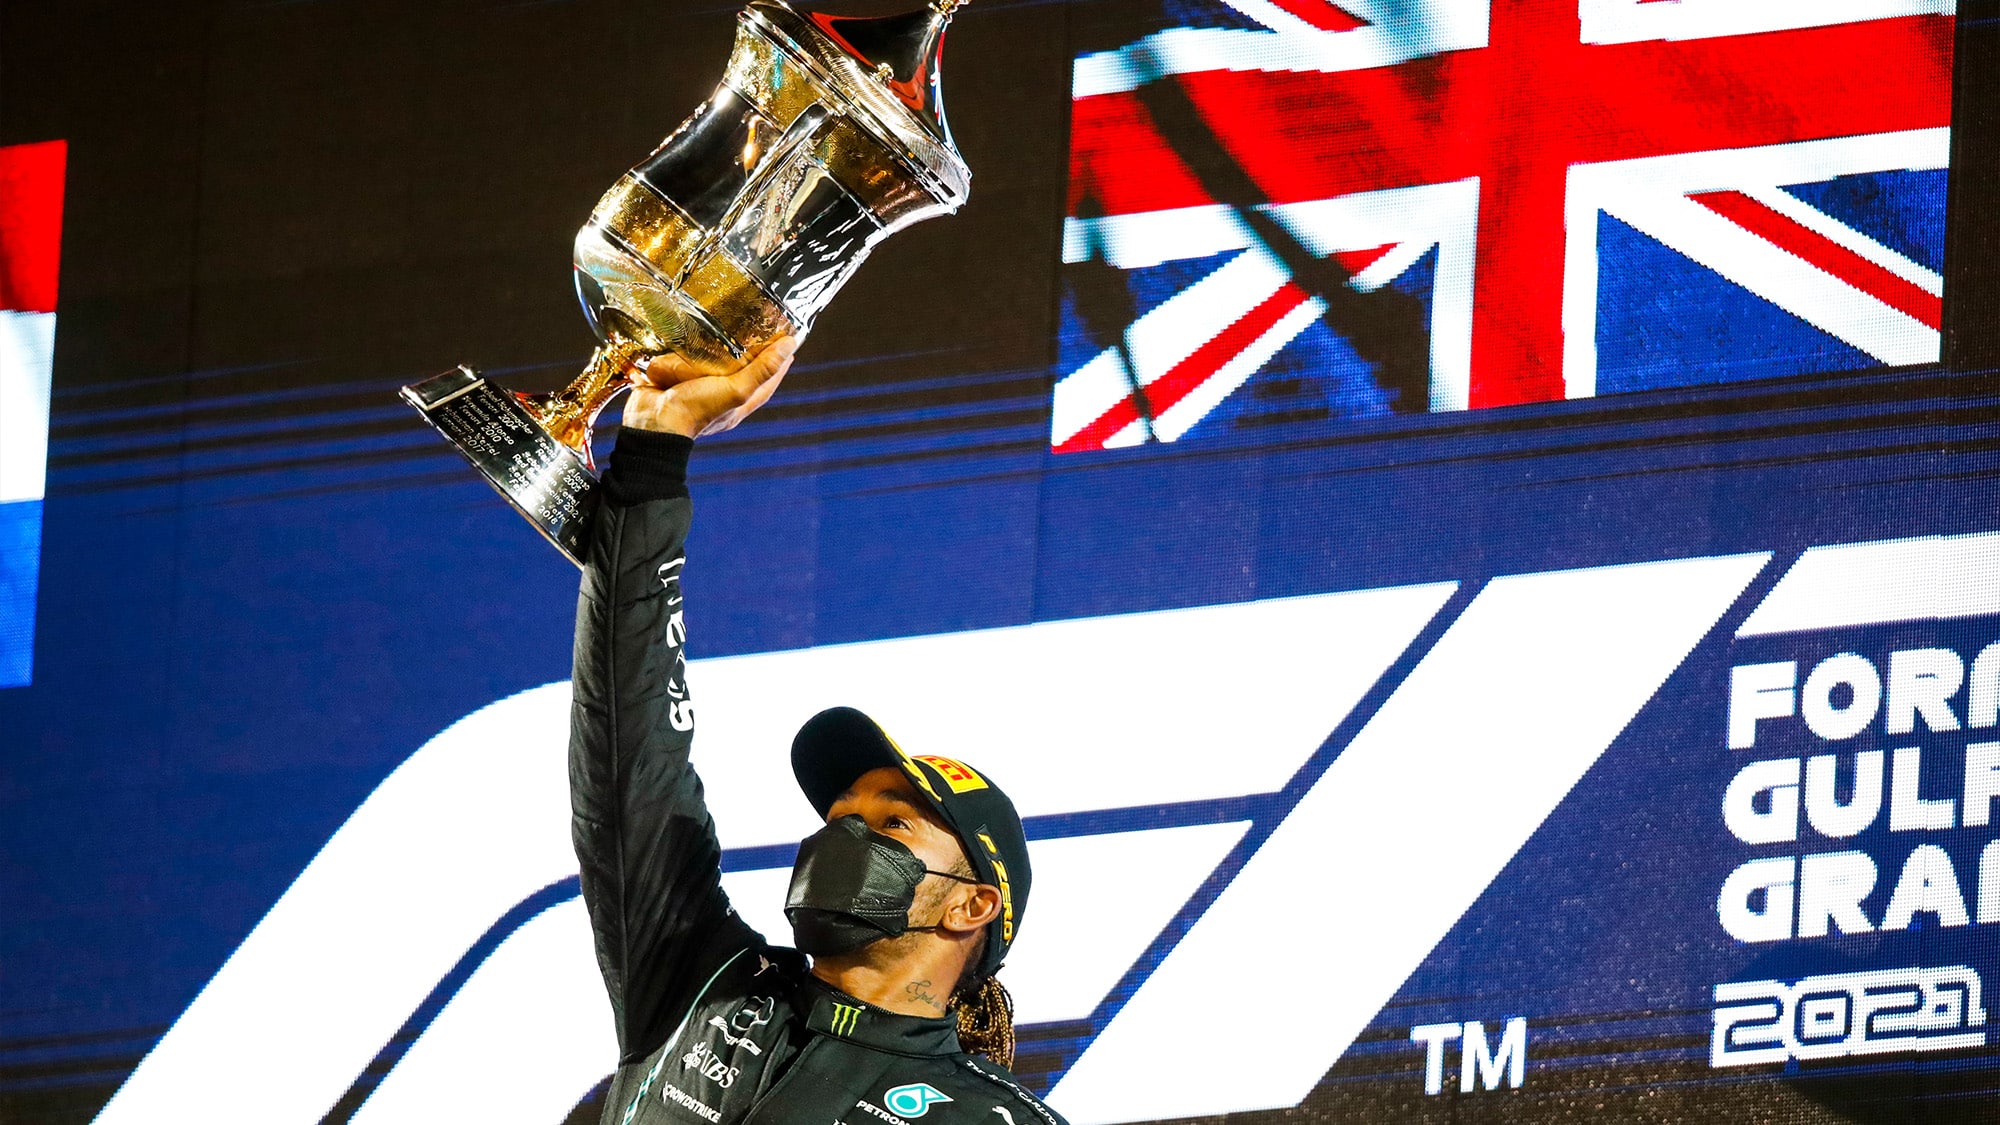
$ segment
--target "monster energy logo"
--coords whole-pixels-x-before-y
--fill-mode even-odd
[[[855,1030],[862,1008],[836,1003],[833,1007],[833,1014],[829,1030],[836,1035],[847,1036]]]

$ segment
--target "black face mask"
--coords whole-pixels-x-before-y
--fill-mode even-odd
[[[811,955],[851,952],[871,942],[909,932],[934,931],[938,926],[911,927],[908,923],[917,887],[928,873],[976,884],[977,880],[927,869],[904,843],[871,830],[859,815],[848,815],[832,821],[801,843],[784,911],[793,928],[796,948]]]

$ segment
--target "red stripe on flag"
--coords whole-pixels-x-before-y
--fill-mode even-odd
[[[1176,81],[1268,201],[1284,203],[1477,176],[1480,181],[1469,406],[1482,407],[1563,398],[1561,302],[1553,297],[1563,278],[1563,203],[1567,171],[1573,164],[1773,144],[1949,125],[1953,19],[1939,16],[1898,17],[1820,28],[1689,41],[1582,45],[1576,4],[1538,0],[1493,0],[1488,49],[1445,53],[1396,66],[1334,73],[1210,71],[1177,75]],[[1089,196],[1097,214],[1144,212],[1213,202],[1131,91],[1079,98],[1073,103],[1070,214]]]
[[[1269,297],[1145,388],[1148,404],[1155,418],[1191,393],[1307,299],[1310,295],[1289,281]],[[1136,397],[1129,396],[1054,449],[1058,453],[1101,448],[1112,436],[1139,418]],[[1368,268],[1401,244],[1393,243],[1371,249],[1336,251],[1331,256],[1352,275]]]
[[[1309,297],[1293,283],[1287,282],[1269,297],[1144,389],[1155,418],[1201,384]],[[1055,449],[1059,453],[1100,448],[1114,435],[1140,417],[1135,399],[1129,396]]]
[[[1143,389],[1155,418],[1191,393],[1307,299],[1310,295],[1289,281],[1268,298]],[[1135,396],[1129,396],[1054,449],[1058,453],[1100,448],[1114,435],[1140,417]],[[1353,275],[1371,266],[1401,244],[1393,243],[1371,249],[1336,251],[1331,256]]]
[[[1733,190],[1693,194],[1689,198],[1801,260],[1907,314],[1935,330],[1941,328],[1941,298],[1802,225],[1745,194]]]
[[[1364,20],[1325,0],[1270,0],[1279,8],[1320,30],[1334,32],[1346,31],[1370,25]]]
[[[1487,50],[1446,53],[1397,66],[1328,73],[1204,71],[1174,77],[1269,202],[1286,203],[1481,175],[1483,185],[1524,165],[1606,161],[1949,125],[1953,20],[1949,17],[1904,17],[1817,29],[1680,42],[1580,46],[1573,11],[1563,45],[1532,51],[1551,65],[1529,68]],[[1079,97],[1072,104],[1070,215],[1085,194],[1093,197],[1101,215],[1142,212],[1214,203],[1158,129],[1134,92]],[[1532,237],[1561,239],[1561,226]],[[1481,200],[1484,220],[1500,221]],[[1535,27],[1537,38],[1564,30]]]
[[[62,140],[0,147],[0,309],[27,312],[54,312],[57,293],[66,145]]]
[[[1359,274],[1383,258],[1391,251],[1397,248],[1401,243],[1392,243],[1368,249],[1339,251],[1332,252],[1331,256],[1351,275]]]

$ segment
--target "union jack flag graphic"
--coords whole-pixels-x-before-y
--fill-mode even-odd
[[[1201,437],[1273,422],[1485,407],[1939,359],[1953,0],[1168,0],[1130,0],[1115,46],[1075,59],[1059,378],[1053,393],[1051,447],[1066,452]]]

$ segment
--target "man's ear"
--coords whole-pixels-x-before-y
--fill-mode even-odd
[[[979,884],[967,888],[972,892],[947,911],[943,924],[954,931],[971,932],[981,929],[998,917],[1001,907],[1000,893],[994,886]]]

